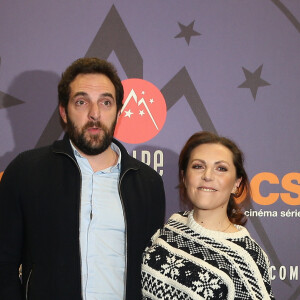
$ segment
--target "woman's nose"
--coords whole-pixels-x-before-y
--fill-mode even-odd
[[[203,171],[202,176],[201,178],[205,181],[209,181],[213,179],[213,171],[211,169],[207,168]]]

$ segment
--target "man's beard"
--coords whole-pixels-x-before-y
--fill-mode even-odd
[[[106,150],[110,146],[112,141],[117,120],[116,118],[110,128],[109,128],[104,125],[99,121],[89,121],[85,124],[81,130],[78,129],[74,123],[70,119],[67,114],[67,123],[66,127],[69,137],[74,145],[82,152],[87,155],[96,155],[100,154]],[[87,137],[87,129],[92,127],[96,127],[102,129],[102,135],[96,134],[95,135],[91,134]]]

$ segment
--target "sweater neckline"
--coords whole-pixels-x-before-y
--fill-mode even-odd
[[[202,226],[198,223],[195,220],[193,216],[193,210],[191,210],[188,215],[187,221],[186,225],[194,231],[202,235],[202,236],[206,236],[209,238],[216,237],[214,238],[232,239],[241,238],[247,236],[249,236],[248,230],[243,226],[239,225],[233,225],[239,230],[236,232],[229,232],[229,233],[218,231],[208,229]]]

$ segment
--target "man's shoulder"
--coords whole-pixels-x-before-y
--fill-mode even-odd
[[[127,155],[125,159],[127,160],[127,165],[132,166],[133,169],[136,169],[146,173],[150,175],[157,176],[161,177],[160,176],[153,168],[137,159],[133,157],[128,154]]]
[[[50,150],[51,146],[46,146],[42,147],[26,150],[18,154],[18,156],[13,160],[18,161],[29,161],[34,160],[50,152]]]
[[[59,148],[63,149],[63,144],[65,143],[61,140],[57,140],[53,144],[41,147],[26,150],[20,153],[14,158],[10,164],[11,165],[30,164],[34,164],[35,162],[46,161],[50,158],[55,151],[55,149],[59,149]]]
[[[145,173],[150,176],[155,176],[161,177],[155,170],[146,164],[142,162],[128,154],[128,153],[125,147],[119,141],[114,139],[112,142],[118,146],[121,152],[121,157],[122,155],[121,162],[121,166],[124,170],[129,169],[133,169],[138,170],[143,173]]]
[[[50,146],[46,146],[48,147],[44,147],[33,149],[27,150],[20,153],[9,163],[4,172],[4,174],[2,180],[7,176],[14,176],[17,174],[24,176],[26,176],[30,170],[32,170],[37,163],[38,162],[43,160],[46,161],[49,156],[45,153],[49,153]],[[42,159],[43,156],[46,159]]]

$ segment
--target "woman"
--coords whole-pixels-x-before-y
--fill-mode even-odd
[[[179,159],[179,187],[181,200],[193,209],[187,212],[174,214],[168,221],[165,226],[152,237],[151,244],[145,251],[143,256],[142,273],[143,299],[259,299],[263,300],[274,299],[270,283],[269,272],[269,260],[265,253],[250,236],[246,228],[242,226],[246,223],[246,218],[238,204],[241,201],[246,201],[250,199],[249,181],[243,165],[243,154],[231,140],[208,132],[200,132],[193,135],[187,142],[181,152]]]

